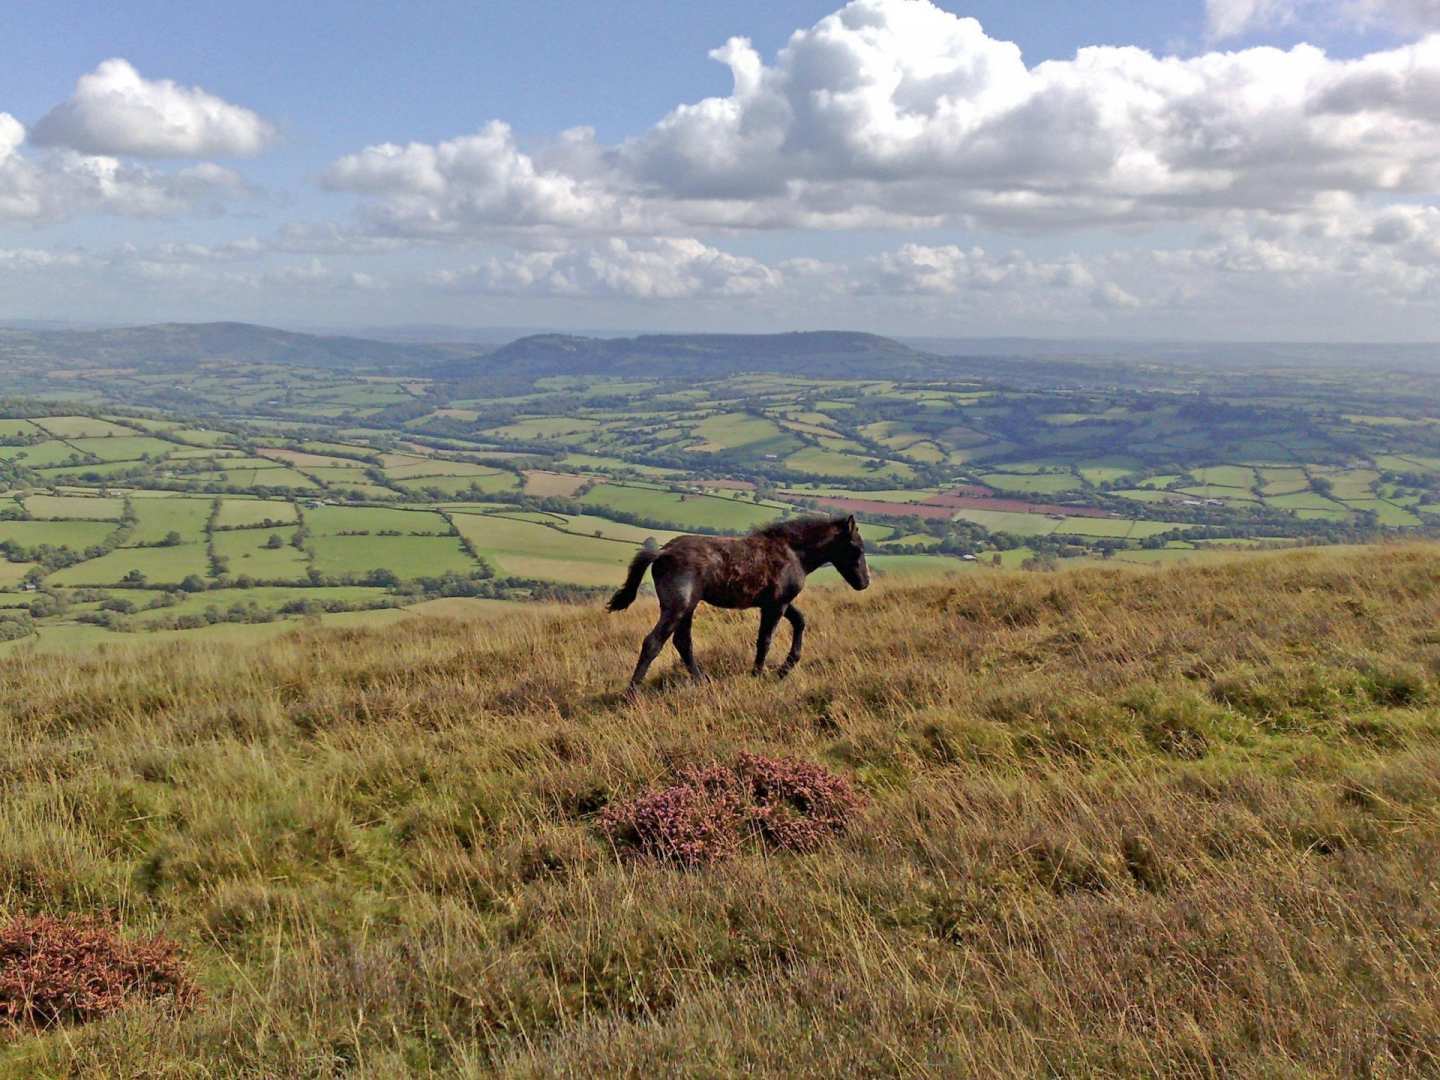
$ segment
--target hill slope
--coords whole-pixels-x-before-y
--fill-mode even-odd
[[[933,372],[934,359],[890,339],[863,333],[825,331],[763,335],[697,334],[644,335],[630,338],[604,339],[551,334],[524,337],[477,359],[460,359],[438,367],[433,373],[438,377],[460,379],[486,375],[537,377],[556,375],[607,375],[720,378],[733,373],[760,371],[823,377],[869,377],[892,378]]]
[[[298,333],[252,324],[227,322],[195,324],[163,324],[96,330],[0,330],[0,363],[42,365],[58,369],[77,367],[138,367],[144,369],[185,369],[207,361],[284,364],[290,366],[352,370],[408,368],[439,363],[454,355],[454,347],[384,342],[352,337]]]
[[[617,698],[654,601],[618,617],[591,610],[529,615],[500,629],[426,621],[375,632],[309,631],[244,652],[188,644],[135,657],[41,658],[0,664],[0,911],[116,912],[131,932],[161,929],[185,944],[207,999],[178,1025],[140,1011],[53,1035],[0,1041],[0,1076],[42,1073],[316,1075],[639,1073],[702,1069],[796,1075],[1435,1073],[1440,1068],[1437,871],[1440,861],[1440,549],[1429,546],[1339,555],[1307,552],[1200,569],[973,577],[951,585],[809,595],[808,658],[788,683],[745,678],[754,619],[706,610],[696,625],[697,652],[717,679],[696,687],[668,672],[634,705]],[[689,871],[617,854],[596,829],[596,811],[692,764],[728,758],[743,750],[821,762],[856,784],[868,801],[851,831],[811,855],[747,848],[731,860]]]

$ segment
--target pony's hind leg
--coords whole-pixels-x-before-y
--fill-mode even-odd
[[[673,641],[677,651],[691,676],[697,680],[704,679],[704,673],[694,658],[692,636],[694,609],[683,616],[676,628]]]
[[[643,681],[651,664],[663,649],[666,643],[693,611],[695,606],[692,596],[696,591],[691,578],[685,573],[667,573],[658,564],[654,576],[654,582],[661,609],[660,617],[652,630],[644,639],[637,664],[629,684],[628,693],[634,693]]]
[[[800,660],[801,656],[805,626],[805,618],[799,609],[792,604],[785,609],[784,616],[790,623],[792,628],[792,643],[788,654],[777,673],[779,677],[783,678],[789,674]]]
[[[644,679],[650,666],[678,627],[680,616],[678,612],[663,611],[655,626],[643,641],[639,657],[628,687],[630,692],[636,691]]]

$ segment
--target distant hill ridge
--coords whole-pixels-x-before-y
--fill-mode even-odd
[[[240,322],[172,323],[92,330],[0,329],[0,361],[42,363],[55,367],[112,366],[171,369],[217,360],[351,370],[404,369],[443,379],[470,379],[488,375],[535,378],[550,375],[640,374],[677,377],[759,370],[789,373],[886,377],[914,373],[933,365],[929,356],[893,340],[869,333],[824,331],[771,334],[660,334],[610,339],[561,334],[530,335],[489,351],[473,344],[394,342],[340,335],[311,334]]]
[[[534,377],[565,374],[608,374],[706,377],[758,370],[790,374],[813,374],[829,376],[892,377],[932,369],[933,358],[894,340],[874,334],[844,331],[812,331],[774,334],[657,334],[615,339],[556,334],[532,335],[513,342],[475,360],[451,362],[432,372],[440,377],[465,378],[489,372]]]
[[[82,366],[131,366],[152,369],[184,368],[201,362],[228,361],[339,369],[414,368],[439,363],[455,355],[455,348],[437,345],[399,344],[353,337],[316,335],[239,322],[171,323],[93,330],[26,330],[0,329],[0,360],[48,363],[59,368]]]

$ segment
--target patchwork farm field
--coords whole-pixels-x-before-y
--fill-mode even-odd
[[[68,383],[0,368],[25,394],[0,422],[0,640],[122,642],[137,636],[273,624],[311,615],[390,621],[395,611],[439,601],[511,604],[548,600],[594,603],[617,583],[637,546],[688,532],[735,534],[800,513],[855,513],[879,575],[937,579],[1014,567],[1049,571],[1115,561],[1136,567],[1245,557],[1245,552],[1295,545],[1343,545],[1429,534],[1440,525],[1440,389],[1416,374],[1311,376],[1306,383],[1273,371],[1183,370],[1183,387],[1160,369],[1103,368],[1094,386],[1008,385],[977,369],[880,378],[758,369],[695,377],[548,374],[489,387],[485,378],[202,361],[176,374],[145,369],[98,375],[83,406]]]

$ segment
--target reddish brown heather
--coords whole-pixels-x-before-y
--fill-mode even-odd
[[[681,770],[678,782],[606,808],[600,819],[600,829],[614,841],[635,851],[691,867],[716,862],[736,854],[750,836],[779,848],[794,851],[812,851],[843,830],[862,803],[847,780],[816,764],[790,758],[778,758],[742,753],[732,767],[718,764]]]
[[[178,1012],[188,1011],[198,1002],[199,990],[186,972],[176,943],[161,936],[130,941],[97,920],[84,918],[61,919],[42,915],[17,917],[0,927],[0,1033],[43,1030],[60,1024],[81,1023],[98,1019],[140,1002],[162,1001]]]

